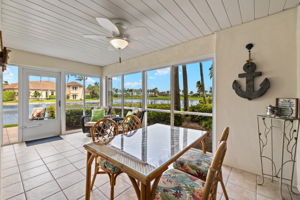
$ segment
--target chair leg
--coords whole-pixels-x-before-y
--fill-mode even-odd
[[[226,200],[230,200],[229,199],[225,186],[225,185],[223,181],[222,171],[220,171],[220,181],[223,192],[224,195]]]
[[[91,192],[93,190],[93,186],[96,179],[96,177],[98,173],[99,168],[99,164],[96,162],[95,163],[95,168],[93,177],[91,185]]]
[[[114,199],[114,188],[116,181],[116,175],[115,174],[111,174],[110,185],[111,185],[110,198],[112,200]]]

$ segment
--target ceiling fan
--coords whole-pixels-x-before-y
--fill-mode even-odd
[[[137,48],[140,46],[137,42],[138,40],[146,37],[150,34],[149,30],[145,27],[131,27],[129,22],[123,19],[116,19],[100,18],[96,18],[96,20],[100,26],[107,30],[109,33],[109,35],[83,35],[84,39],[85,38],[96,40],[105,40],[109,41],[109,42],[114,49],[118,50],[120,54],[119,59],[120,64],[121,62],[121,50],[122,50],[126,48]]]

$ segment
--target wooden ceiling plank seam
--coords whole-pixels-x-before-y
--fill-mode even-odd
[[[220,0],[204,0],[207,2],[208,6],[220,28],[220,29],[227,28],[229,27],[228,22],[227,22],[223,20],[226,19],[226,15],[224,12],[225,12],[224,9],[222,14],[222,10],[218,3],[220,3]],[[215,9],[215,6],[218,6],[219,9]],[[218,17],[220,16],[218,15],[224,15],[222,16]],[[227,20],[228,21],[228,18]]]
[[[294,7],[299,4],[299,0],[286,0],[284,7],[284,10],[287,9]]]
[[[81,38],[82,39],[81,41],[86,43],[95,47],[97,47],[100,45],[93,44],[96,42],[99,42],[94,40],[90,40],[82,38]],[[99,41],[100,43],[106,44],[108,47],[109,45],[108,41],[103,40],[102,42]],[[145,46],[154,50],[155,48],[153,46],[149,47],[149,45],[147,45]],[[43,18],[39,16],[40,17],[36,16],[37,17],[40,19],[42,18],[43,19],[46,21],[50,21],[48,20]],[[54,26],[58,24],[56,23],[55,23],[50,26]],[[61,29],[64,29],[64,26],[60,26]],[[78,33],[78,31],[73,32],[77,35]],[[28,15],[32,14],[30,13],[26,14]],[[74,34],[73,36],[69,35],[71,36],[69,37],[74,37]],[[79,36],[82,37],[82,35],[83,33]],[[93,43],[92,42],[92,41],[95,42]],[[70,29],[65,29],[68,30]]]
[[[191,6],[196,12],[202,20],[207,27],[210,33],[214,32],[205,20],[201,13],[200,13],[198,9],[196,9],[192,2],[190,1],[192,0],[188,0],[190,5],[191,5]]]
[[[287,1],[285,0],[278,0],[274,1],[276,0],[271,0],[270,3],[269,15],[277,13],[283,10],[285,2]]]
[[[57,16],[57,15],[55,12],[53,16],[53,13],[46,12],[44,11],[47,11],[42,8],[41,7],[34,4],[34,8],[27,6],[33,3],[27,2],[29,4],[25,5],[20,3],[13,2],[13,0],[9,0],[11,1],[5,2],[9,5],[14,4],[14,6],[19,8],[22,10],[24,10],[20,8],[28,9],[30,9],[27,11],[31,13],[34,12],[38,15],[42,15],[49,18],[49,17],[53,19],[58,23],[62,23],[61,22],[68,27],[76,27],[81,31],[85,29],[81,26],[77,26],[77,25],[73,23],[68,20],[66,21],[59,17],[63,17],[61,16]],[[93,34],[97,34],[97,32],[93,31],[92,30]],[[42,9],[42,11],[40,10]],[[90,29],[89,31],[91,31]],[[99,35],[99,32],[98,33]]]
[[[202,1],[196,0],[191,0],[191,4],[197,9],[202,16],[204,20],[208,25],[213,32],[218,31],[221,29],[221,28],[213,14],[206,0],[200,0]]]
[[[67,36],[66,38],[70,40],[76,41],[79,44],[86,45],[90,47],[97,47],[100,45],[95,45],[95,44],[88,42],[87,42],[84,40],[80,40],[80,38],[77,39],[76,35],[69,34],[68,32],[61,32],[58,30],[62,27],[56,27],[52,25],[54,24],[48,24],[49,23],[45,22],[30,21],[30,23],[40,27],[46,28],[51,31],[55,34],[61,35],[61,37],[63,37]],[[29,18],[31,17],[27,16],[27,18],[23,18],[18,16],[14,16],[17,14],[11,12],[7,13],[4,9],[4,16],[9,16],[14,19],[19,21],[20,23],[23,22],[28,22],[29,24],[29,21],[25,21]],[[108,42],[101,42],[104,44]],[[47,24],[49,25],[47,27]],[[101,43],[100,40],[99,42]]]
[[[77,2],[77,3],[82,5],[90,9],[95,11],[99,16],[100,17],[104,16],[108,18],[116,18],[116,15],[109,10],[108,10],[105,8],[101,6],[93,1],[89,0],[90,1],[84,0],[75,0]],[[73,1],[75,1],[73,0],[68,0],[65,2]]]
[[[90,58],[86,56],[83,56],[79,54],[75,56],[70,56],[66,54],[64,54],[70,50],[71,49],[63,49],[65,48],[60,49],[61,51],[57,53],[53,53],[53,51],[46,51],[46,49],[42,47],[45,46],[45,43],[43,44],[38,45],[39,46],[35,49],[41,49],[40,51],[36,51],[29,47],[37,46],[37,44],[38,43],[34,43],[33,44],[34,40],[31,40],[32,45],[31,46],[27,44],[21,44],[21,42],[17,43],[19,44],[10,43],[8,44],[10,48],[19,49],[21,50],[30,52],[43,55],[55,57],[79,62],[84,63],[96,65],[99,65],[95,60],[94,58]],[[16,38],[15,36],[11,41],[15,42],[16,40]],[[108,61],[106,61],[107,63],[112,62],[112,60]],[[18,40],[24,40],[24,38],[22,39],[17,39]],[[51,43],[47,44],[50,45],[51,45]]]
[[[202,18],[199,14],[191,4],[190,1],[187,1],[175,0],[175,2],[177,5],[182,11],[190,20],[197,28],[198,26],[198,28],[202,34],[203,35],[207,35],[212,33],[212,32]]]
[[[223,3],[231,25],[233,26],[236,25],[242,24],[242,19],[240,11],[239,4],[238,0],[223,0]]]
[[[254,4],[254,0],[239,0],[240,8],[241,10],[243,24],[244,23],[248,22],[254,19],[254,8],[255,8]]]
[[[170,44],[173,44],[179,41],[170,33],[162,27],[157,24],[150,18],[149,18],[141,12],[124,1],[115,0],[111,0],[112,3],[117,6],[121,9],[126,11],[127,12],[132,12],[131,14],[138,18],[142,18],[146,21],[144,22],[149,24],[149,26],[156,27],[157,30],[161,30],[160,31],[156,32],[160,34],[162,38],[158,38]],[[116,4],[119,4],[122,3],[122,6],[120,7]],[[128,11],[126,10],[129,9]],[[126,8],[128,9],[125,9]]]
[[[255,19],[261,18],[267,16],[268,16],[269,12],[270,4],[270,0],[255,0],[255,16],[254,14]]]
[[[64,20],[59,20],[56,18],[52,16],[50,16],[44,13],[41,13],[35,10],[28,7],[25,7],[25,9],[20,9],[19,7],[15,7],[12,5],[4,4],[6,10],[13,12],[17,12],[20,16],[21,14],[19,13],[22,13],[24,17],[25,12],[29,17],[29,15],[33,17],[33,15],[35,19],[38,18],[42,19],[44,21],[49,21],[52,25],[55,24],[59,25],[62,27],[63,27],[70,32],[73,30],[72,32],[76,33],[80,33],[84,34],[80,28],[76,29],[76,26],[72,26],[68,23],[63,21]],[[26,10],[26,9],[30,9],[31,10]],[[50,18],[52,19],[49,19]]]
[[[173,0],[157,0],[159,4],[167,10],[180,24],[190,33],[191,37],[190,39],[196,38],[199,33],[202,35],[203,35],[198,29],[189,19],[175,3]],[[174,14],[175,13],[177,14]]]
[[[75,56],[84,56],[81,58],[88,58],[86,62],[87,63],[99,65],[99,64],[95,62],[97,62],[98,56],[102,54],[100,52],[99,55],[93,57],[90,57],[90,54],[86,54],[84,50],[82,51],[76,51],[72,53],[75,54],[73,53],[79,54]],[[32,38],[30,43],[26,46],[31,46],[31,44],[36,44],[38,43],[36,42],[41,40],[36,40],[36,38]],[[46,49],[42,47],[46,46],[44,45],[53,45],[53,42],[49,41],[46,41],[46,44],[44,42],[41,47],[43,51],[43,49]],[[118,54],[115,54],[115,57],[112,59],[108,60],[106,64],[113,62],[115,61],[111,61],[117,59]],[[17,36],[22,38],[22,41],[27,40],[28,40],[28,38],[24,38],[24,35],[21,34],[20,36]],[[73,57],[77,58],[74,56],[69,56],[67,57],[71,60],[77,60]],[[75,49],[73,48],[72,48],[62,52],[65,52],[63,53],[69,52]],[[51,56],[60,57],[59,55],[51,53],[53,55]],[[36,51],[30,50],[32,52],[36,53],[40,53],[40,51]],[[90,62],[88,61],[94,59],[96,61],[92,63]],[[83,61],[79,59],[77,61],[81,62]],[[57,47],[58,46],[54,46],[55,50]],[[62,47],[58,49],[61,49],[66,47]],[[10,37],[13,34],[9,34]],[[15,38],[13,38],[12,40],[13,42]],[[103,61],[106,58],[102,58]],[[15,47],[9,47],[12,48],[17,48]],[[45,39],[41,39],[44,41],[45,41]],[[67,58],[63,57],[61,58],[65,58],[65,59]],[[45,54],[48,55],[50,54]],[[52,52],[51,50],[50,52]]]
[[[72,13],[68,10],[65,10],[61,8],[54,4],[49,3],[44,1],[38,0],[27,0],[27,2],[29,2],[41,8],[48,13],[53,13],[57,16],[59,17],[63,17],[72,23],[76,23],[77,24],[81,27],[83,28],[87,28],[94,32],[97,31],[98,35],[100,33],[104,35],[107,33],[103,28],[99,26],[95,23],[91,23],[91,21],[89,21]]]
[[[231,25],[229,27],[233,26],[232,25],[230,20],[229,17],[228,13],[225,7],[224,2],[225,1],[221,0],[221,3],[222,5],[226,15],[229,23]]]
[[[43,4],[44,6],[35,3],[30,0],[26,0],[28,1],[23,1],[19,4],[23,4],[21,5],[26,6],[35,10],[39,12],[45,13],[47,15],[54,17],[59,20],[63,20],[71,25],[74,25],[80,28],[85,29],[89,31],[94,34],[98,34],[103,32],[100,27],[96,27],[96,25],[92,25],[95,27],[91,28],[91,27],[87,25],[89,24],[81,23],[71,18],[66,16],[63,14],[58,13],[48,8],[51,6],[46,6],[46,9],[44,4]],[[14,1],[16,0],[12,0],[10,1]],[[42,3],[44,2],[39,2]]]
[[[28,29],[25,31],[18,31],[14,28],[16,28],[16,26],[12,24],[4,24],[5,29],[8,30],[13,30],[19,33],[20,34],[25,32],[26,33],[30,33],[30,35],[32,35],[38,38],[43,39],[43,38],[52,42],[53,43],[61,45],[62,44],[67,46],[71,48],[78,49],[87,49],[84,47],[78,48],[78,45],[74,44],[64,40],[62,40],[58,38],[54,37],[50,35],[49,34],[46,38],[44,37],[48,35],[36,30],[35,31],[34,33],[33,30]],[[94,51],[99,50],[101,49],[94,49],[93,51],[89,51],[90,54],[94,54]],[[90,49],[89,47],[88,49]]]
[[[176,26],[175,26],[158,13],[157,11],[150,6],[151,2],[150,0],[145,1],[140,1],[135,3],[135,5],[141,7],[139,8],[146,10],[147,8],[147,14],[149,11],[149,13],[154,21],[155,19],[155,23],[160,24],[161,27],[164,27],[171,31],[171,33],[176,39],[177,40],[182,42],[186,40],[185,36],[183,32],[179,30],[177,30]]]
[[[54,35],[60,36],[58,37],[63,41],[73,44],[76,46],[76,45],[80,45],[80,47],[84,47],[92,49],[97,49],[108,50],[105,48],[103,48],[103,45],[105,44],[96,46],[93,47],[89,45],[86,45],[81,43],[75,42],[70,41],[72,40],[68,40],[68,38],[63,37],[60,35],[56,33],[53,34]],[[27,25],[26,24],[26,29],[24,27],[23,30],[31,30],[33,31],[35,30],[40,32],[41,34],[42,32],[48,35],[52,36],[52,34],[50,31],[46,29],[42,29],[32,28],[32,29]],[[12,25],[13,23],[13,25],[22,27],[23,24],[20,22],[14,21],[14,22],[10,19],[11,20],[7,23],[6,24]],[[7,16],[3,17],[6,18],[6,17]],[[31,26],[34,27],[36,26]]]
[[[208,0],[201,1],[195,0],[191,0],[192,4],[198,9],[200,13],[203,13],[203,17],[210,26],[213,31],[217,31],[221,30],[221,27],[213,13],[207,1]]]
[[[153,38],[155,38],[155,43],[159,43],[160,46],[164,46],[165,47],[171,44],[170,42],[162,42],[161,38],[158,37],[162,36],[164,38],[166,37],[158,31],[156,30],[157,28],[158,27],[154,28],[150,26],[150,25],[146,23],[141,21],[140,18],[137,17],[133,15],[129,12],[123,9],[117,5],[110,1],[105,0],[101,1],[96,1],[96,2],[93,0],[92,1],[97,4],[100,3],[105,3],[105,6],[113,7],[119,15],[124,15],[124,18],[134,22],[137,23],[135,22],[141,23],[141,26],[144,26],[150,28],[150,30],[153,29],[155,29],[156,35],[152,34]],[[111,8],[103,7],[108,10],[112,9],[113,8]],[[104,6],[99,4],[99,6]]]

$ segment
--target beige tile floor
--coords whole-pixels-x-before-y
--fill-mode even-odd
[[[81,132],[74,134],[63,136],[64,140],[28,147],[23,143],[9,145],[2,147],[1,158],[1,199],[21,200],[25,199],[32,200],[46,199],[47,200],[84,199],[85,187],[85,161],[86,153],[82,146],[86,143],[90,142],[90,138],[85,137]],[[277,185],[267,180],[263,187],[257,185],[257,176],[244,171],[229,167],[224,167],[223,172],[227,190],[231,200],[280,200],[279,190]],[[137,199],[133,188],[129,180],[124,173],[117,178],[117,182],[115,190],[115,200],[133,200]],[[110,186],[106,175],[98,175],[92,195],[92,199],[102,199],[107,200],[109,197],[109,190]],[[300,196],[292,196],[288,190],[287,186],[284,186],[284,194],[287,199],[300,199]],[[224,200],[220,186],[218,189],[218,200]]]
[[[18,127],[10,127],[8,128],[3,128],[3,143],[4,145],[17,143],[18,141]]]

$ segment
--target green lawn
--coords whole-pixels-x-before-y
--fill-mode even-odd
[[[55,102],[55,99],[50,99],[48,100],[31,100],[28,102],[33,103],[48,103]],[[80,102],[84,100],[76,100],[68,99],[67,102]],[[4,101],[6,102],[2,102],[5,103],[19,103],[16,101]],[[86,99],[86,101],[95,101],[100,99]]]
[[[159,96],[155,97],[147,97],[147,99],[152,100],[170,100],[170,96]],[[128,97],[123,97],[126,99],[141,99],[141,96],[130,96]],[[203,98],[201,97],[189,96],[189,98],[188,96],[189,100],[199,100]],[[121,99],[121,97],[113,97],[113,99]],[[182,96],[179,98],[182,100],[185,98]]]

